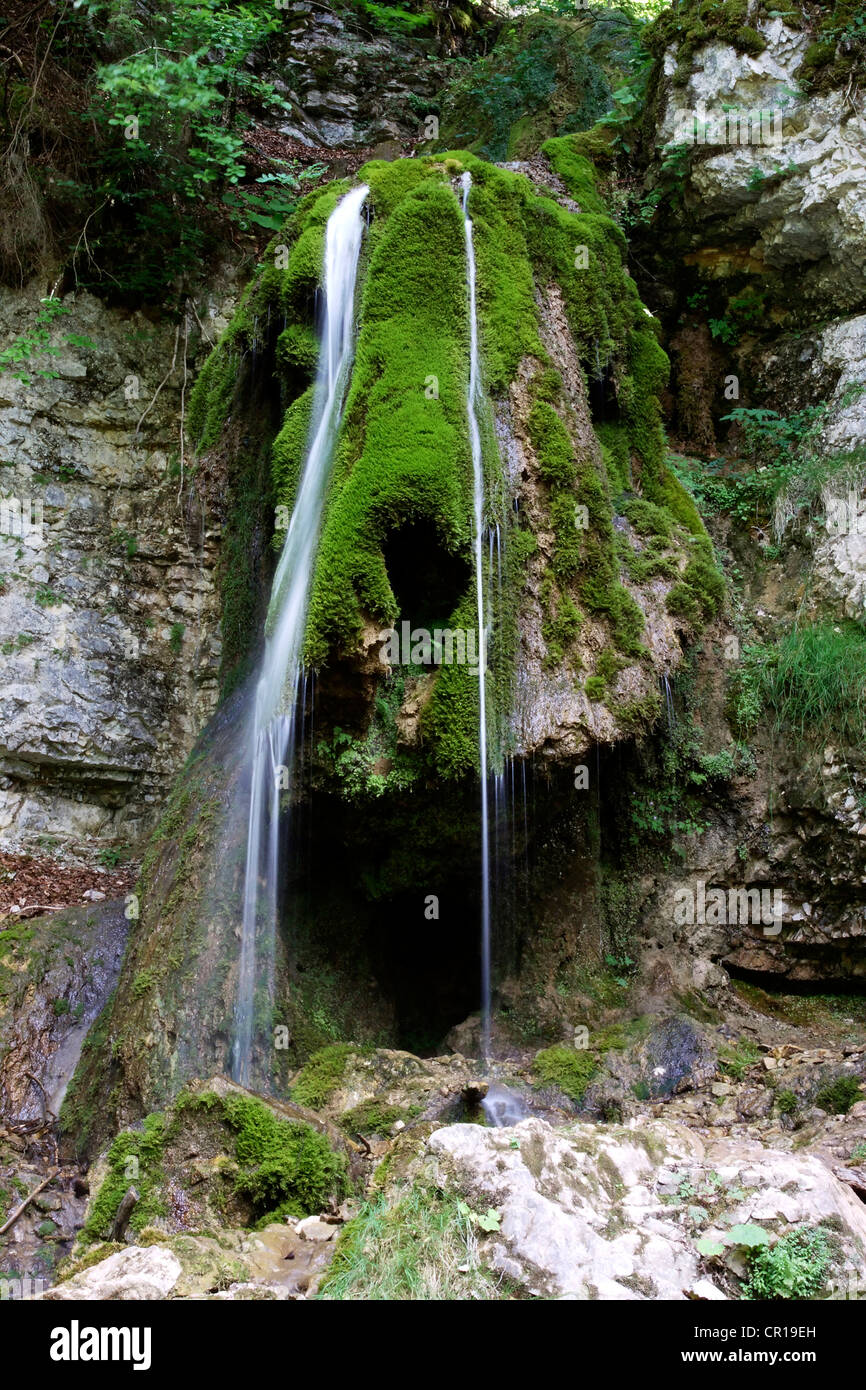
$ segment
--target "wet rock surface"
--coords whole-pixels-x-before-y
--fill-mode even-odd
[[[87,1034],[115,987],[131,923],[125,914],[125,899],[71,909],[10,928],[0,934],[0,1119],[15,1125],[44,1126],[56,1119]]]

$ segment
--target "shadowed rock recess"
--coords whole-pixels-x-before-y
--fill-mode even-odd
[[[762,0],[530,8],[513,18],[474,2],[393,5],[179,6],[133,16],[113,0],[67,20],[54,64],[95,129],[94,154],[49,138],[55,116],[37,101],[22,132],[0,123],[19,218],[0,242],[0,647],[0,1228],[0,1278],[44,1280],[49,1300],[811,1300],[864,1296],[866,1256],[866,27],[853,0],[770,9]],[[279,642],[288,604],[299,642],[297,686],[288,656],[276,711],[258,682]],[[154,63],[169,93],[207,92],[183,126],[140,65]],[[97,112],[137,93],[143,129],[130,140]],[[304,523],[313,559],[302,575],[283,568]],[[43,41],[24,15],[24,57]]]

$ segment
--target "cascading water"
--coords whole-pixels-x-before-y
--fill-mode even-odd
[[[466,170],[461,177],[470,319],[470,368],[467,399],[467,407],[473,474],[473,538],[477,618],[481,658],[479,662],[479,743],[480,750],[482,883],[481,926],[481,1059],[486,1061],[489,1053],[491,1005],[490,892],[488,781],[486,686],[487,620],[483,568],[484,486],[483,459],[478,411],[481,389],[479,370],[476,277],[473,225],[468,213],[468,200],[472,182],[470,173]]]
[[[253,711],[249,754],[251,767],[241,946],[232,1069],[234,1080],[249,1084],[256,991],[264,983],[269,1003],[273,1005],[273,978],[279,879],[281,799],[290,788],[294,763],[301,656],[312,574],[328,481],[352,361],[355,288],[364,223],[360,214],[369,189],[362,185],[343,196],[327,223],[324,271],[325,307],[308,452],[274,581],[266,627],[268,637]]]

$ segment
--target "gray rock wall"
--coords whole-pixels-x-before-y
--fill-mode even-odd
[[[194,314],[176,330],[172,323],[108,308],[81,291],[63,298],[65,311],[49,328],[48,352],[38,347],[13,371],[0,377],[0,847],[31,850],[62,845],[77,851],[105,842],[129,843],[151,823],[179,765],[216,703],[220,646],[218,599],[214,574],[219,548],[219,530],[197,497],[191,458],[186,454],[181,486],[181,406],[191,386],[202,333]],[[40,314],[40,285],[4,294],[0,310],[0,334],[6,342],[31,334]],[[200,311],[207,335],[214,337],[222,324],[218,292]]]

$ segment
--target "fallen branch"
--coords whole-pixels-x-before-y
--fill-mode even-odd
[[[0,917],[0,923],[6,922],[7,918],[13,921],[19,920],[25,916],[30,916],[37,913],[60,911],[68,904],[40,905],[34,904],[20,906],[17,911],[10,911]]]
[[[49,1174],[37,1187],[33,1189],[11,1215],[0,1229],[0,1236],[4,1235],[18,1219],[32,1201],[56,1176],[60,1169],[54,1168]]]
[[[138,1191],[131,1185],[119,1205],[111,1231],[111,1239],[115,1241],[122,1241],[131,1215],[140,1198]]]

